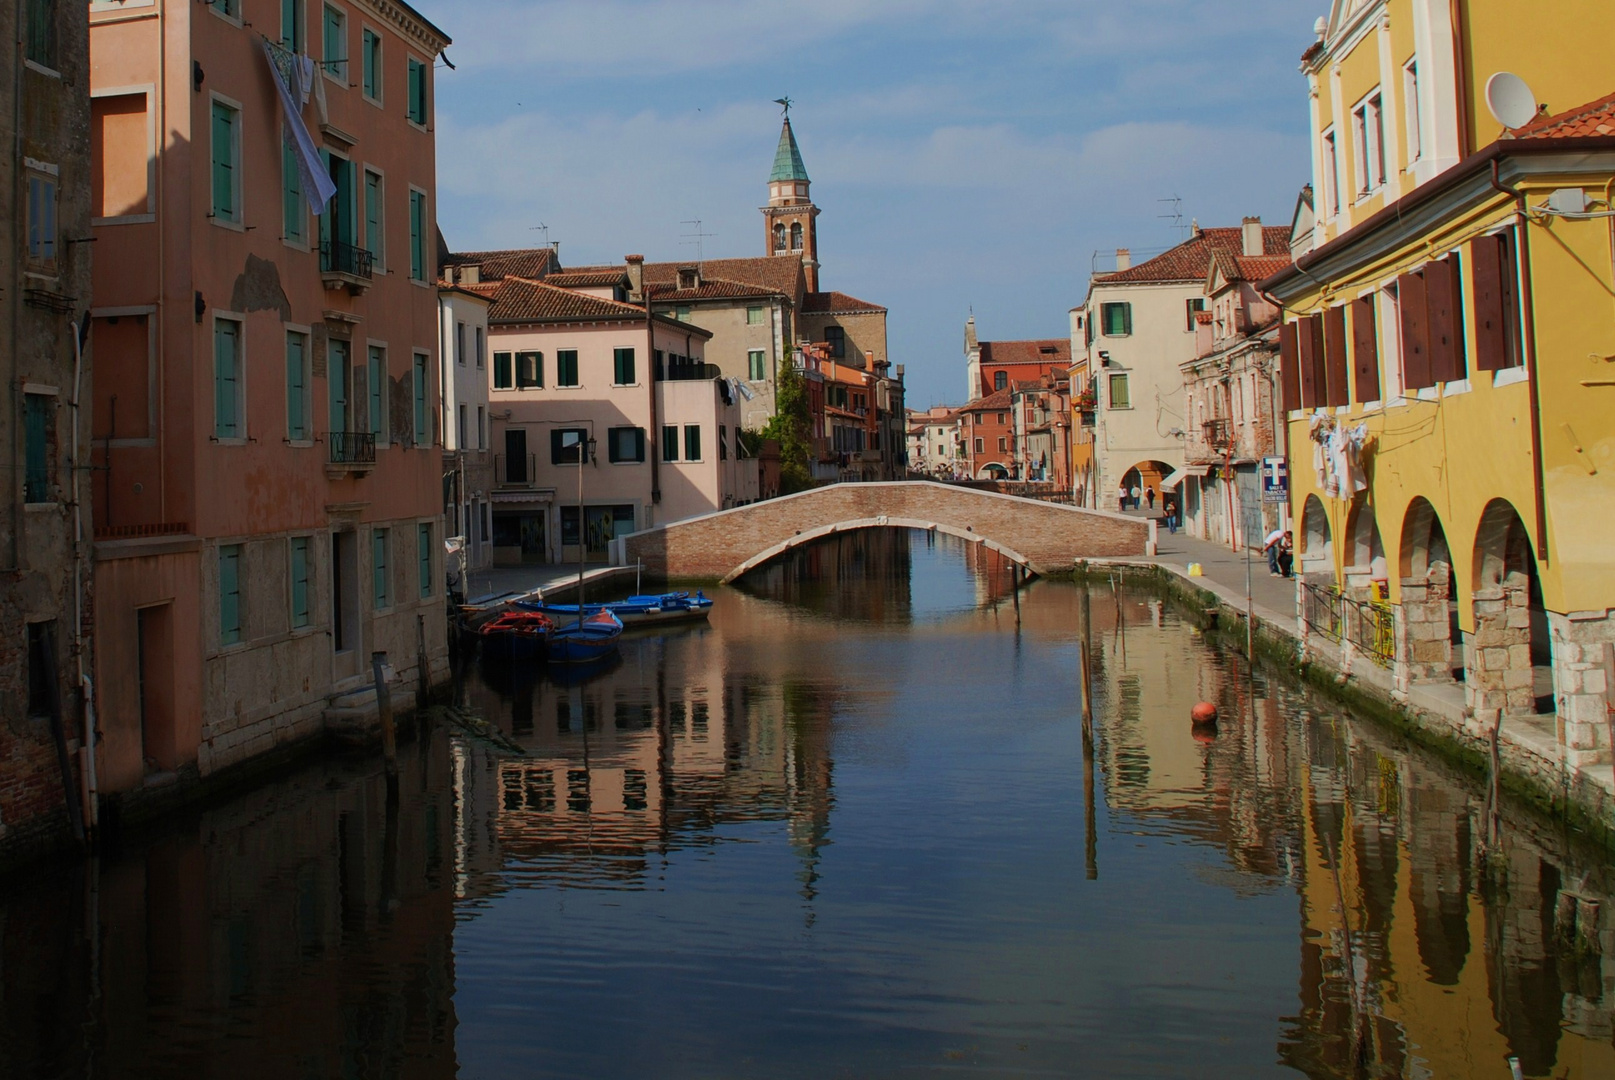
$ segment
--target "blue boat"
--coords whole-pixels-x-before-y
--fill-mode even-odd
[[[547,641],[548,658],[553,663],[576,664],[595,662],[616,651],[623,628],[623,622],[611,611],[599,611],[553,630]]]
[[[584,605],[585,616],[606,610],[617,616],[626,629],[706,618],[714,603],[698,590],[694,595],[684,592],[630,596],[626,600]],[[579,606],[572,604],[557,604],[544,602],[518,601],[517,605],[527,610],[537,611],[551,616],[559,625],[568,619],[576,620]]]

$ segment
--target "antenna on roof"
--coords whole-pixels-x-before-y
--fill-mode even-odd
[[[552,246],[549,237],[549,228],[546,223],[541,222],[538,224],[529,228],[529,231],[541,231],[543,234],[543,246]]]
[[[1182,201],[1181,197],[1175,195],[1171,197],[1155,200],[1159,203],[1170,204],[1171,208],[1170,212],[1157,215],[1159,219],[1170,219],[1173,223],[1171,228],[1183,232],[1188,228],[1183,224]]]
[[[704,247],[703,242],[705,238],[714,237],[718,234],[706,233],[702,228],[703,222],[699,219],[693,219],[680,222],[682,225],[693,226],[693,231],[681,234],[681,245],[694,244],[697,248],[697,263],[702,262],[704,257]]]

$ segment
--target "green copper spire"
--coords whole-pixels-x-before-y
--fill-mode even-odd
[[[788,118],[784,121],[771,175],[770,182],[783,181],[809,181],[808,176]]]

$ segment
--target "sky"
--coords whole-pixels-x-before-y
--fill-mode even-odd
[[[1325,0],[1245,0],[1237,5],[1161,0],[817,0],[799,3],[713,0],[415,0],[415,6],[454,39],[437,71],[438,222],[453,250],[530,247],[557,240],[563,266],[620,261],[631,252],[655,261],[765,255],[761,207],[780,129],[779,96],[793,99],[791,116],[818,208],[821,285],[888,307],[889,358],[905,366],[909,407],[962,402],[965,391],[963,324],[973,311],[983,340],[1067,337],[1069,309],[1083,300],[1090,272],[1113,268],[1116,247],[1130,247],[1136,261],[1184,238],[1189,223],[1236,225],[1245,214],[1286,225],[1308,173],[1306,89],[1297,65]]]

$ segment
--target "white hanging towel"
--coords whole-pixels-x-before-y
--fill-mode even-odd
[[[286,122],[286,138],[297,160],[302,189],[313,213],[320,215],[336,192],[336,186],[326,170],[309,131],[301,116],[291,92],[275,58],[272,45],[265,39],[262,43],[265,56],[280,99]]]

